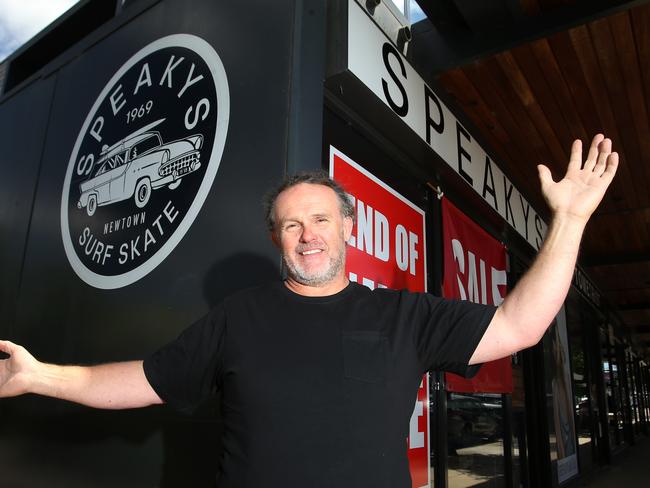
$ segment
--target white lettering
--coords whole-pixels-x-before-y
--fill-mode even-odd
[[[493,305],[498,306],[503,302],[504,298],[500,293],[499,286],[503,286],[507,284],[507,275],[505,270],[498,270],[492,267],[491,270],[492,293]]]
[[[181,98],[184,93],[187,89],[188,88],[199,81],[204,78],[203,75],[199,75],[199,76],[193,79],[192,80],[192,75],[194,71],[195,67],[195,64],[193,63],[188,74],[185,84],[179,92],[177,96],[179,98]]]
[[[363,202],[359,200],[357,207],[357,247],[360,251],[364,251],[371,255],[373,254],[372,227],[372,219],[373,209],[370,205],[365,206]]]
[[[424,406],[422,401],[418,400],[415,403],[414,409],[411,416],[409,424],[409,449],[423,448],[425,445],[425,439],[424,432],[419,431],[419,418],[423,416],[424,412]]]
[[[81,157],[77,166],[77,175],[88,175],[91,171],[94,164],[94,155],[90,154]]]
[[[127,251],[128,247],[128,245],[126,242],[121,245],[119,250],[120,256],[118,259],[119,264],[125,264],[128,259],[128,255]]]
[[[416,249],[416,246],[418,242],[418,237],[414,232],[409,232],[409,271],[411,275],[416,275],[416,261],[419,255]]]
[[[151,87],[152,83],[151,76],[149,68],[148,63],[145,63],[142,68],[135,88],[133,94],[136,95],[141,86],[145,85]]]
[[[119,112],[127,102],[123,99],[123,95],[121,92],[122,86],[121,83],[109,97],[113,113],[113,115],[117,115],[118,111]],[[120,102],[121,99],[121,104]]]
[[[457,283],[461,300],[467,300],[467,295],[465,289],[461,280],[460,274],[465,274],[465,266],[464,251],[462,245],[460,241],[456,239],[452,239],[452,253],[455,261],[457,261],[459,274],[457,274]]]
[[[170,59],[161,79],[159,84],[161,87],[167,78],[167,87],[170,88],[172,87],[172,71],[185,59],[181,56],[175,64],[174,61],[175,56],[171,55]]]
[[[94,122],[91,128],[90,133],[99,143],[102,139],[100,133],[103,127],[104,123],[104,118],[100,115]]]
[[[374,281],[364,277],[362,280],[362,284],[368,288],[372,290],[375,288],[375,283]]]
[[[145,237],[144,252],[146,253],[148,250],[149,245],[156,244],[156,240],[153,235],[148,228],[145,231]]]
[[[405,271],[407,270],[409,265],[408,258],[408,235],[406,229],[400,224],[396,226],[395,239],[395,256],[397,265],[400,270]]]
[[[203,98],[197,103],[195,114],[192,122],[189,121],[189,117],[192,112],[193,107],[189,107],[186,112],[184,120],[186,129],[191,130],[195,128],[198,123],[199,113],[202,106],[205,110],[201,118],[202,121],[206,119],[209,113],[210,107],[210,103],[207,98]]]
[[[172,201],[168,201],[166,205],[163,210],[163,214],[166,216],[170,223],[171,223],[175,220],[179,213],[172,205]]]
[[[375,256],[379,259],[385,262],[388,262],[390,256],[389,235],[389,226],[387,218],[379,211],[375,210],[375,223],[374,221],[375,229]]]

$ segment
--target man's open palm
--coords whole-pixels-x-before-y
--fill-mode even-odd
[[[0,341],[0,351],[10,355],[9,359],[0,360],[0,397],[8,397],[22,394],[27,391],[27,380],[28,374],[33,368],[36,362],[33,356],[22,347],[7,341]]]
[[[580,140],[574,141],[566,174],[564,178],[558,182],[553,181],[550,170],[544,165],[539,165],[538,168],[543,195],[553,213],[560,213],[586,220],[590,217],[602,199],[606,190],[614,178],[618,165],[618,154],[611,151],[612,145],[611,140],[605,138],[602,134],[598,134],[593,139],[586,159],[582,165],[582,144]]]

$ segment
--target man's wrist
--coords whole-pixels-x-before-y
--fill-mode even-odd
[[[552,213],[552,223],[565,226],[574,226],[581,230],[585,228],[590,216],[586,216],[580,215],[566,211],[561,211],[557,210]]]

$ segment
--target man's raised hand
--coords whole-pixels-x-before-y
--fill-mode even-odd
[[[612,144],[610,139],[605,138],[603,134],[598,134],[593,139],[584,164],[582,160],[582,144],[581,140],[575,140],[572,145],[570,158],[566,174],[563,179],[557,182],[553,181],[550,170],[544,165],[538,165],[539,174],[543,195],[554,215],[564,215],[582,220],[586,222],[599,204],[613,179],[618,166],[618,154],[612,151]]]

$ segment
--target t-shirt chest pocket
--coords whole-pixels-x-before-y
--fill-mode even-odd
[[[388,356],[388,341],[387,337],[375,331],[343,331],[342,336],[343,364],[344,374],[345,378],[372,383],[384,383],[386,379]]]

